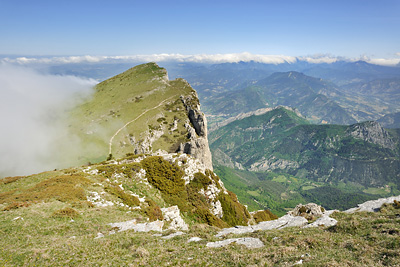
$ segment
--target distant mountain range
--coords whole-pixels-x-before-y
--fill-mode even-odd
[[[233,122],[214,131],[210,135],[211,148],[214,154],[214,161],[220,164],[228,166],[240,166],[245,169],[253,171],[284,171],[292,175],[319,181],[336,183],[341,182],[349,182],[358,183],[364,186],[384,186],[391,182],[398,184],[400,176],[400,156],[399,152],[400,130],[385,130],[376,122],[367,122],[355,124],[349,126],[333,125],[313,125],[293,112],[282,107],[273,110],[262,115],[252,116]]]
[[[312,122],[321,123],[348,124],[370,120],[377,120],[387,114],[399,112],[399,87],[400,68],[375,65],[361,61],[355,62],[338,61],[330,64],[325,63],[315,64],[304,62],[277,64],[265,64],[253,62],[226,63],[213,65],[188,63],[180,64],[170,64],[169,72],[172,77],[185,77],[199,93],[200,100],[207,115],[211,115],[210,124],[226,119],[236,114],[264,107],[274,107],[278,105],[284,105],[296,108]],[[215,104],[222,100],[220,104]]]
[[[266,107],[273,107],[281,105],[289,106],[297,109],[311,121],[318,123],[350,124],[357,122],[349,113],[335,102],[328,97],[332,95],[337,96],[343,95],[336,86],[331,83],[296,72],[275,73],[264,79],[255,82],[246,88],[216,95],[205,100],[204,103],[204,110],[209,113],[214,115],[233,116],[243,112],[247,112]]]
[[[384,127],[389,128],[400,128],[400,112],[396,112],[398,113],[386,114],[385,116],[378,120],[378,122],[384,126]]]
[[[371,120],[377,120],[387,114],[399,112],[399,90],[400,66],[392,67],[376,65],[361,61],[354,62],[344,61],[338,61],[331,63],[313,63],[302,61],[297,61],[293,63],[269,64],[253,62],[223,63],[219,64],[176,62],[161,62],[161,66],[168,68],[168,74],[171,79],[178,78],[185,78],[198,93],[200,101],[206,114],[210,117],[210,124],[229,118],[232,114],[245,112],[253,108],[257,109],[261,107],[274,107],[278,105],[286,105],[297,109],[312,122],[323,123],[346,124]],[[128,63],[87,63],[85,64],[70,64],[47,66],[50,72],[56,74],[70,74],[103,80],[115,75],[132,65]],[[287,90],[288,81],[282,80],[284,87],[280,87],[278,78],[276,73],[304,73],[302,81],[292,81],[291,90]],[[225,95],[237,90],[238,92],[228,97],[236,97],[235,103],[222,103],[216,107],[215,103]],[[261,91],[266,93],[259,99],[257,95]],[[298,95],[302,96],[302,101],[294,99]],[[271,85],[273,78],[277,82]],[[274,93],[266,98],[270,91]],[[226,112],[222,106],[229,108]],[[240,106],[246,108],[241,111]]]

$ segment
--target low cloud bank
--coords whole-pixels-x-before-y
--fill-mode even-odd
[[[61,76],[42,74],[28,68],[0,63],[0,121],[1,125],[0,140],[0,177],[16,175],[24,175],[61,167],[65,167],[68,162],[67,157],[79,150],[79,139],[68,134],[68,128],[65,121],[67,111],[93,92],[93,86],[97,83],[93,80],[79,78],[72,76]]]
[[[298,57],[281,55],[271,55],[253,54],[246,52],[241,53],[221,54],[199,54],[193,55],[171,54],[132,55],[120,56],[87,56],[51,57],[29,57],[3,58],[2,61],[5,62],[23,64],[62,64],[85,63],[107,63],[130,62],[148,62],[152,61],[157,62],[173,61],[184,62],[211,63],[234,63],[242,61],[247,62],[252,61],[270,64],[294,63],[297,61],[302,61],[310,63],[332,63],[343,60],[351,62],[354,61],[362,60],[372,64],[391,66],[396,65],[400,63],[399,53],[395,54],[393,58],[386,59],[378,58],[368,58],[364,56],[357,58],[352,58],[338,57],[324,54],[322,55],[302,56]]]

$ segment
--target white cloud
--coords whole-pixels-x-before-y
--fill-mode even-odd
[[[377,65],[388,66],[394,66],[400,63],[400,59],[398,58],[386,59],[378,58],[374,58],[376,59],[371,59],[365,60],[366,62]]]
[[[174,54],[165,54],[137,55],[109,56],[92,56],[88,55],[84,56],[52,57],[33,57],[3,58],[2,62],[15,63],[23,65],[32,64],[59,64],[82,63],[107,63],[130,62],[148,62],[152,61],[157,62],[173,61],[184,62],[211,63],[236,63],[242,61],[246,62],[253,61],[261,63],[273,64],[294,63],[297,61],[304,61],[315,64],[324,63],[333,63],[340,60],[351,61],[363,60],[370,63],[375,64],[392,66],[398,63],[399,59],[395,58],[389,59],[371,59],[365,56],[358,58],[346,58],[322,54],[324,55],[300,56],[298,57],[282,55],[273,55],[253,54],[246,52],[241,53],[219,54],[196,54],[192,55]],[[400,56],[400,53],[396,53],[396,56]]]
[[[2,129],[0,133],[0,175],[22,175],[60,167],[60,161],[65,159],[64,155],[70,155],[70,151],[79,151],[79,140],[67,134],[68,128],[62,121],[65,110],[69,109],[81,99],[91,93],[95,81],[83,79],[72,76],[61,76],[40,74],[28,68],[19,66],[12,66],[8,64],[0,64],[0,121]],[[63,151],[57,151],[58,145],[62,145]]]

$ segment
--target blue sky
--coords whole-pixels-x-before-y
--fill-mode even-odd
[[[169,54],[219,54],[248,52],[254,54],[301,56],[321,54],[349,57],[367,56],[373,58],[400,58],[400,1],[394,0],[344,0],[243,1],[200,1],[164,1],[121,1],[59,0],[55,1],[31,0],[0,0],[0,54],[33,56],[48,55],[101,55],[114,56],[118,55]]]

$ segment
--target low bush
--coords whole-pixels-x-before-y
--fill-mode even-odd
[[[185,190],[185,182],[182,178],[184,173],[178,165],[169,162],[165,160],[159,156],[151,156],[143,159],[141,163],[143,167],[146,171],[146,176],[150,184],[151,184],[162,192],[162,193],[171,195],[179,192]]]
[[[154,201],[150,199],[146,199],[145,201],[148,206],[143,210],[146,215],[149,219],[150,221],[163,220],[163,216],[162,212],[160,208]]]
[[[231,226],[242,225],[247,225],[248,221],[251,217],[246,207],[239,203],[237,196],[233,193],[229,191],[228,190],[228,194],[226,194],[222,192],[219,194],[218,199],[221,203],[221,204],[223,211],[223,216],[222,220],[226,222],[227,224]]]
[[[258,211],[252,215],[256,223],[259,223],[263,221],[268,221],[278,219],[278,216],[277,216],[268,210],[261,210],[263,211]]]
[[[27,202],[14,202],[6,206],[3,210],[4,211],[9,211],[15,209],[21,208],[22,207],[26,207],[30,206],[31,203]]]
[[[205,189],[207,189],[208,185],[212,184],[212,182],[210,178],[203,174],[199,172],[194,174],[194,177],[190,183],[190,186],[199,190],[202,188]]]
[[[122,202],[130,207],[140,206],[140,202],[139,199],[135,196],[128,194],[122,190],[119,186],[113,185],[109,185],[104,187],[105,191],[119,198]]]
[[[46,201],[53,199],[58,200],[64,202],[76,202],[86,200],[86,195],[83,186],[90,184],[89,180],[81,175],[77,174],[73,174],[69,175],[63,175],[44,180],[45,181],[40,182],[32,187],[22,191],[21,193],[16,193],[16,191],[12,191],[4,193],[0,195],[0,199],[1,203],[23,202]]]
[[[111,164],[98,166],[97,169],[104,177],[111,179],[114,174],[119,173],[117,174],[122,174],[127,177],[131,177],[136,174],[135,173],[141,169],[141,165],[140,163],[132,162],[134,163],[120,164]]]

